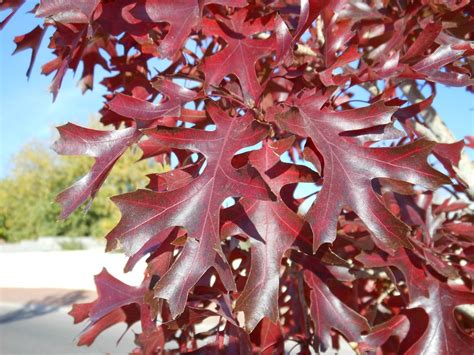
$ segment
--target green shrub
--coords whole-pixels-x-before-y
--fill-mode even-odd
[[[107,197],[146,186],[147,180],[143,175],[153,172],[158,172],[168,169],[160,164],[144,161],[135,163],[141,155],[140,150],[128,151],[117,163],[87,212],[83,210],[77,211],[66,220],[58,220],[60,206],[54,202],[56,195],[86,174],[94,160],[86,157],[59,157],[45,145],[40,143],[33,143],[24,146],[22,150],[13,158],[11,174],[0,181],[0,237],[10,242],[15,242],[26,239],[34,239],[40,236],[91,236],[102,237],[118,222],[120,215],[118,210]]]

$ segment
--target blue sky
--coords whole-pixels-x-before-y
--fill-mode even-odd
[[[96,66],[96,77],[94,91],[82,95],[77,83],[81,71],[80,67],[75,78],[72,72],[68,72],[63,81],[62,87],[55,102],[52,102],[52,95],[47,91],[53,76],[46,77],[40,74],[41,65],[53,58],[47,47],[50,33],[45,36],[29,81],[27,81],[26,72],[30,58],[30,50],[11,56],[15,48],[13,41],[14,36],[26,33],[32,30],[41,20],[26,12],[30,10],[26,4],[0,33],[0,167],[0,178],[8,175],[11,159],[24,145],[32,141],[41,141],[51,144],[55,136],[54,127],[70,121],[78,124],[87,125],[90,116],[96,113],[101,108],[105,91],[98,82],[104,72]],[[466,92],[464,88],[456,88],[440,87],[434,105],[459,140],[466,135],[474,135],[474,95]],[[0,20],[6,15],[0,14]]]
[[[54,127],[71,121],[78,124],[87,125],[90,116],[96,113],[101,108],[105,91],[96,81],[94,92],[89,91],[83,96],[77,84],[81,70],[77,72],[75,78],[72,72],[68,72],[64,79],[59,95],[54,103],[48,90],[53,74],[47,77],[40,74],[42,65],[53,58],[47,46],[51,32],[45,36],[29,81],[27,81],[26,73],[29,63],[31,50],[26,50],[15,55],[11,55],[16,47],[12,40],[15,36],[29,32],[37,25],[42,23],[41,19],[36,19],[33,15],[25,13],[30,10],[26,4],[0,33],[0,128],[1,140],[0,145],[1,164],[0,177],[5,176],[8,172],[12,156],[25,144],[34,140],[39,141],[45,141],[50,145],[56,136]],[[4,18],[3,13],[0,18]]]

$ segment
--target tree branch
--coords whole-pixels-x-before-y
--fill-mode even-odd
[[[430,107],[420,113],[420,115],[424,120],[425,126],[415,122],[415,130],[421,135],[431,140],[441,143],[454,143],[456,138],[433,107]],[[474,198],[474,164],[465,151],[461,151],[461,158],[457,167],[453,167],[457,175],[467,184],[467,192],[471,198]],[[406,80],[400,83],[400,88],[410,102],[415,103],[419,102],[425,99],[423,95],[418,88],[417,84],[412,80]]]

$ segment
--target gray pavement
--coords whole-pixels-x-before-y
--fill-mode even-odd
[[[86,325],[80,324],[74,325],[70,316],[66,313],[67,309],[63,307],[59,308],[52,306],[37,304],[20,305],[10,304],[0,304],[0,354],[4,355],[23,354],[27,355],[58,354],[126,354],[134,348],[134,335],[132,331],[127,332],[117,347],[116,340],[121,336],[125,328],[124,324],[117,325],[103,332],[91,347],[77,347],[74,340]]]
[[[61,251],[69,245],[69,247],[75,246],[77,249],[98,250],[105,251],[105,238],[99,239],[91,237],[61,237],[57,236],[51,237],[44,236],[33,240],[23,240],[17,243],[0,243],[0,253],[5,252],[34,252]],[[71,244],[72,241],[75,244]]]

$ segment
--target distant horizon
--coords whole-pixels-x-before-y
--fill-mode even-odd
[[[0,85],[0,131],[1,135],[0,152],[0,179],[6,177],[11,167],[11,159],[26,144],[33,141],[45,142],[46,145],[51,145],[55,136],[54,127],[70,122],[80,125],[87,125],[90,117],[97,114],[102,107],[103,101],[102,97],[106,92],[105,88],[98,83],[109,73],[99,66],[95,67],[94,87],[93,91],[87,91],[83,96],[77,82],[82,71],[82,64],[78,70],[75,77],[70,69],[65,76],[55,104],[52,95],[48,90],[51,81],[54,75],[45,76],[41,74],[41,66],[53,58],[47,46],[51,32],[46,33],[36,59],[29,82],[26,77],[26,73],[32,52],[28,50],[12,56],[15,46],[13,41],[14,37],[28,32],[42,23],[42,19],[35,18],[33,14],[27,14],[30,8],[25,4],[0,33],[0,75],[2,79]],[[458,140],[462,139],[468,135],[474,135],[474,94],[467,92],[465,88],[454,88],[437,85],[438,92],[433,105]],[[472,158],[474,154],[471,148],[468,153]]]

